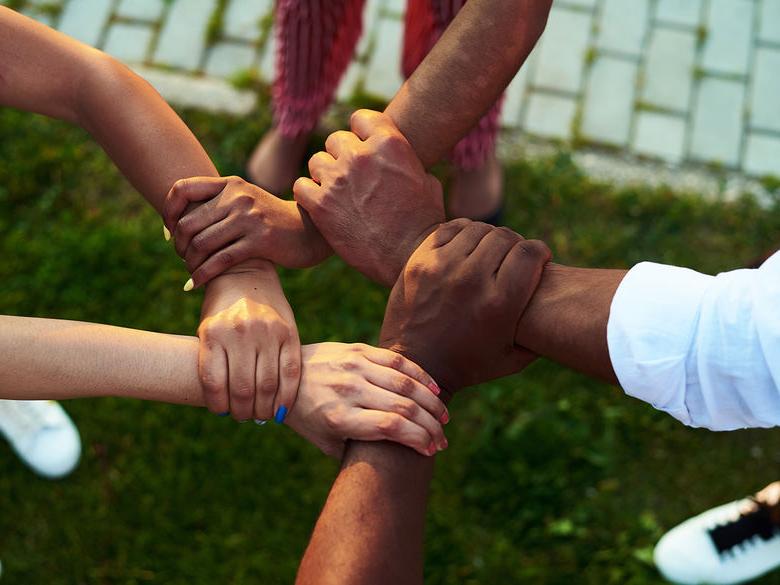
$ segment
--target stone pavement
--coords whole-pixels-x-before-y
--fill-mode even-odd
[[[568,145],[576,151],[602,152],[640,163],[656,160],[661,167],[707,169],[757,177],[771,175],[780,177],[780,0],[556,0],[545,33],[536,49],[509,87],[502,118],[509,138]],[[102,49],[133,66],[174,103],[242,114],[251,110],[256,99],[251,92],[238,90],[229,82],[250,72],[268,82],[273,78],[274,44],[272,25],[273,0],[0,0],[82,41]],[[364,15],[364,35],[337,95],[343,101],[357,91],[390,100],[402,81],[398,68],[405,0],[367,0]]]

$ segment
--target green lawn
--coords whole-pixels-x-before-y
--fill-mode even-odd
[[[750,431],[720,434],[692,430],[611,388],[546,362],[538,362],[523,375],[479,387],[458,398],[451,406],[450,449],[438,458],[428,520],[426,576],[429,584],[646,584],[662,582],[650,563],[652,546],[662,532],[692,513],[750,492],[780,477],[780,432]],[[65,406],[79,425],[84,445],[83,461],[72,477],[55,483],[36,478],[3,446],[0,455],[0,551],[6,583],[38,584],[113,583],[290,583],[337,466],[286,428],[237,423],[195,409],[114,399],[72,402]],[[34,116],[0,110],[0,313],[79,319],[191,335],[196,329],[200,295],[181,293],[186,269],[161,235],[161,223],[81,131]],[[526,235],[547,240],[559,261],[584,266],[629,266],[645,258],[713,272],[737,267],[778,241],[780,205],[767,213],[748,198],[729,204],[658,190],[617,190],[588,181],[563,153],[546,161],[515,164],[508,169],[509,225]],[[375,341],[387,293],[333,259],[313,270],[284,272],[283,278],[305,342],[326,340]],[[269,122],[266,114],[244,121],[189,112],[186,118],[225,174],[239,173],[246,153]],[[780,573],[761,582],[780,584]]]

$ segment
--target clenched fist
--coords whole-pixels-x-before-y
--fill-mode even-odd
[[[299,178],[293,189],[296,201],[308,212],[312,220],[333,250],[349,264],[370,278],[388,286],[392,286],[410,254],[426,235],[445,218],[441,184],[431,175],[427,174],[413,149],[388,116],[375,111],[361,110],[352,115],[351,126],[353,132],[341,131],[331,134],[325,144],[327,151],[315,154],[309,161],[310,178]]]
[[[518,372],[535,359],[535,355],[515,345],[515,330],[522,313],[535,292],[545,265],[551,258],[550,249],[540,241],[524,239],[507,228],[495,228],[486,224],[460,219],[442,225],[429,235],[411,256],[393,288],[387,305],[379,345],[404,355],[424,368],[446,393],[452,394],[461,388]]]

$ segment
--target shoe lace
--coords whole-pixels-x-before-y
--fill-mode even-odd
[[[709,534],[720,556],[739,546],[743,546],[756,537],[760,537],[763,541],[767,541],[775,537],[780,531],[780,503],[768,504],[753,497],[749,497],[754,505],[750,510],[741,512],[738,518],[708,529]]]

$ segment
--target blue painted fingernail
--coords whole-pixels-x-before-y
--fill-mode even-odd
[[[217,416],[221,417],[225,417],[230,415],[230,413],[231,412],[227,411],[222,413],[217,413]]]
[[[268,421],[264,419],[254,419],[255,424],[256,424],[260,426],[265,425]]]
[[[282,405],[278,409],[275,415],[274,420],[277,424],[282,424],[284,421],[287,414],[288,410],[286,406]]]

